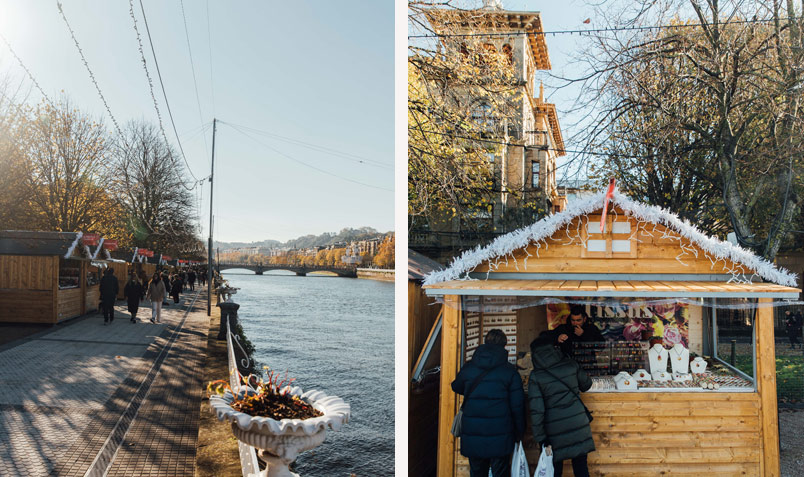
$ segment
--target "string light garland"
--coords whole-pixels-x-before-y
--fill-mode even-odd
[[[650,31],[668,29],[695,28],[717,24],[718,26],[725,25],[758,24],[773,23],[775,19],[753,19],[751,20],[739,20],[714,23],[696,23],[669,25],[621,27],[590,29],[566,30],[557,30],[538,32],[527,32],[515,31],[509,32],[487,33],[447,34],[438,33],[415,35],[409,35],[407,39],[430,38],[460,38],[483,37],[501,38],[513,36],[524,36],[550,35],[554,36],[564,34],[577,34],[581,35],[597,33],[607,33],[623,31]]]
[[[104,95],[96,80],[95,76],[88,63],[81,47],[75,35],[63,10],[61,2],[57,1],[57,7],[61,16],[67,27],[84,65],[96,90],[100,97],[113,123],[116,130],[121,138],[125,138],[116,119],[112,113]]]
[[[21,58],[17,55],[15,51],[2,33],[0,33],[0,37],[6,45],[9,50],[14,57],[18,62],[23,69],[31,80],[35,86],[43,96],[47,102],[52,105],[54,104],[47,95],[31,72],[23,62]]]
[[[713,270],[722,261],[722,271],[731,275],[729,282],[751,283],[754,276],[785,286],[796,286],[797,278],[795,274],[783,269],[743,248],[706,235],[689,222],[664,209],[635,202],[615,190],[611,205],[617,205],[631,218],[635,220],[637,224],[631,237],[639,241],[639,236],[650,236],[678,242],[681,252],[674,258],[685,267],[684,258],[697,258],[701,252],[710,262]],[[470,280],[468,273],[484,262],[488,263],[490,273],[498,269],[503,262],[510,267],[509,256],[518,271],[520,263],[514,252],[525,251],[524,266],[527,270],[527,260],[534,256],[528,251],[527,246],[536,246],[536,259],[542,247],[549,248],[549,239],[566,235],[568,241],[561,245],[571,245],[576,241],[585,248],[588,240],[581,232],[589,223],[588,215],[600,209],[605,192],[601,192],[587,199],[575,202],[564,211],[549,216],[531,225],[499,237],[486,246],[478,246],[454,259],[447,269],[430,273],[425,277],[424,286],[451,280]],[[665,230],[656,230],[661,225]],[[618,215],[614,209],[615,221]]]

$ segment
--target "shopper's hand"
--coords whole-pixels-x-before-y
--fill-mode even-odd
[[[563,343],[568,339],[568,335],[564,334],[560,334],[557,339],[558,343]]]
[[[582,327],[577,326],[574,328],[574,332],[576,336],[581,336],[583,333],[584,332]]]

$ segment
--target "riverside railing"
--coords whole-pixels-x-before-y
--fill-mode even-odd
[[[236,393],[240,387],[244,387],[242,375],[241,375],[236,364],[236,359],[234,349],[233,340],[237,341],[239,346],[239,341],[236,336],[231,332],[230,321],[227,315],[227,321],[226,325],[227,333],[227,341],[228,363],[231,390]],[[244,443],[238,440],[238,444],[243,477],[259,477],[260,473],[259,464],[255,448]]]

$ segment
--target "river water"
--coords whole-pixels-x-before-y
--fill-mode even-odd
[[[315,275],[300,277],[290,273],[274,271],[258,276],[246,270],[229,270],[221,274],[232,286],[240,288],[233,300],[241,305],[238,314],[246,335],[256,348],[255,358],[260,364],[289,374],[303,390],[316,389],[342,397],[351,407],[351,420],[338,431],[328,431],[326,441],[318,448],[303,454],[297,459],[295,471],[306,477],[356,476],[361,477],[394,475],[394,292],[393,283]]]

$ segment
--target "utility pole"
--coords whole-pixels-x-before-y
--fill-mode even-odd
[[[216,130],[216,119],[213,118],[212,156],[211,172],[209,182],[210,180],[210,221],[208,245],[208,299],[207,312],[208,316],[211,316],[211,304],[213,281],[213,264],[212,259],[213,237],[213,194],[214,184],[213,180],[214,176],[215,140]]]

